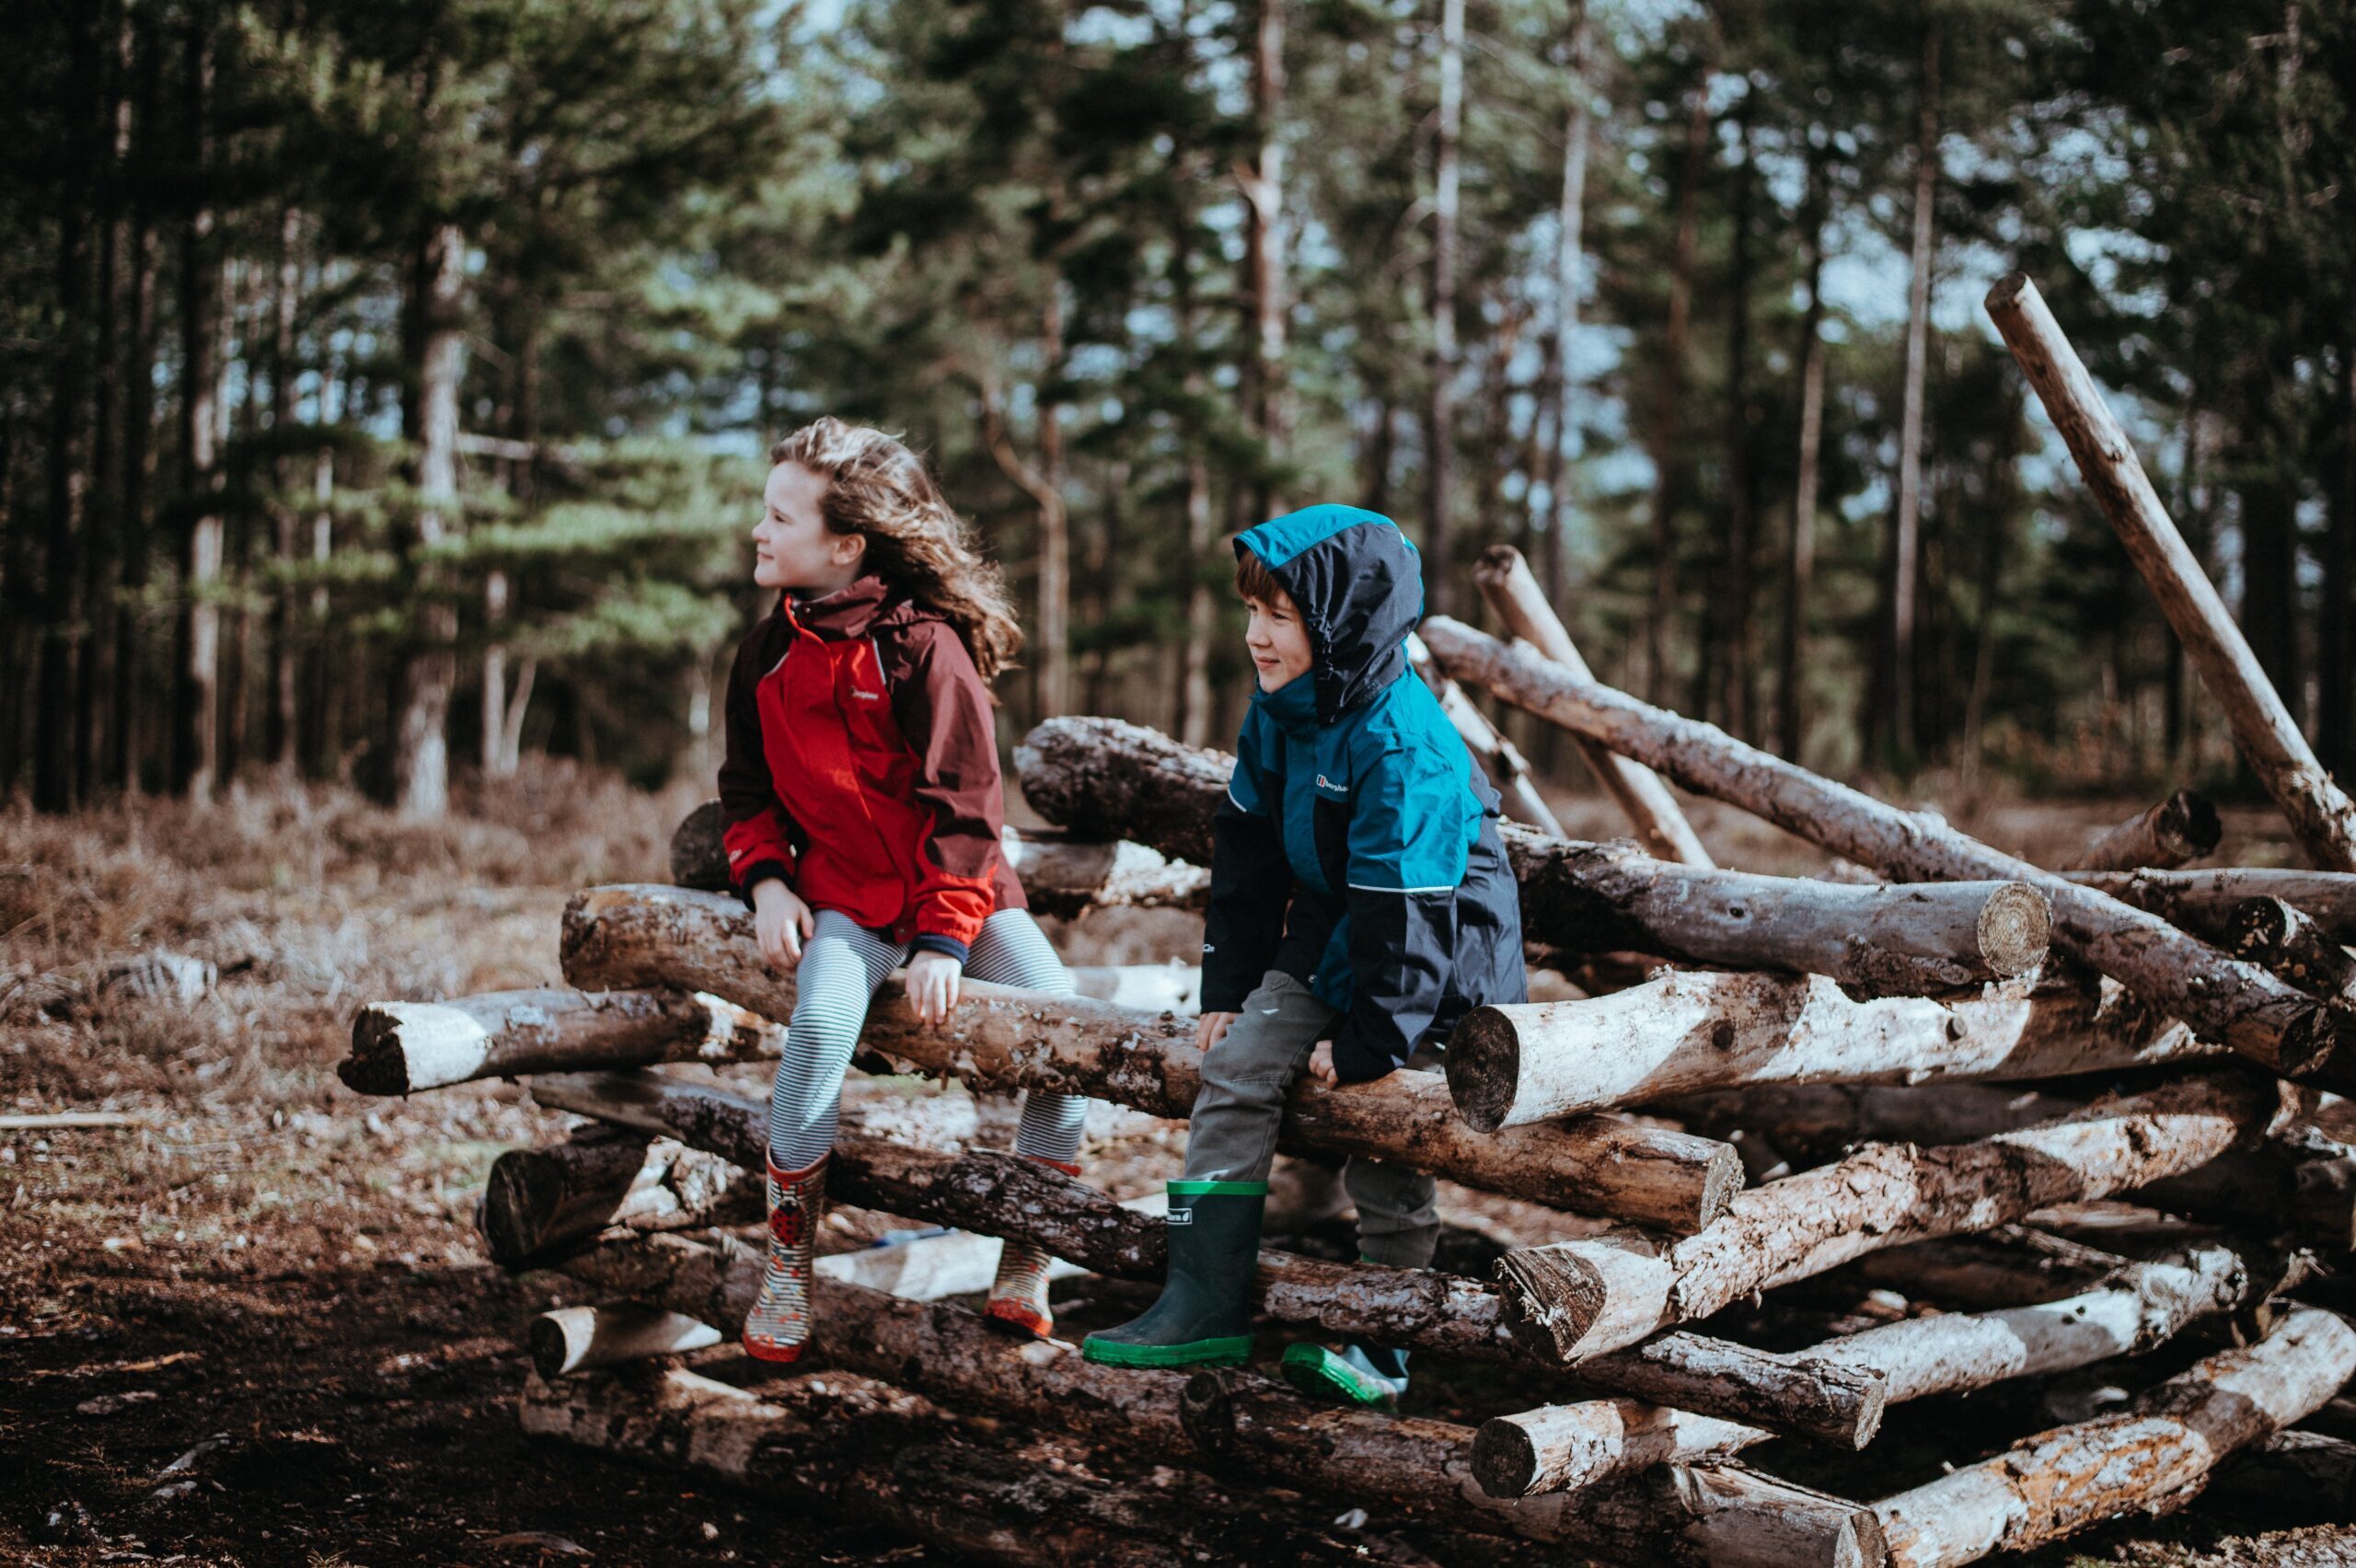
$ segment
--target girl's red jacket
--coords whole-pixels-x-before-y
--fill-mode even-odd
[[[1026,907],[1022,888],[1001,852],[1002,793],[990,698],[961,638],[939,614],[893,594],[872,574],[821,600],[782,601],[739,645],[726,703],[726,757],[719,775],[731,879],[743,894],[767,876],[783,877],[811,907],[833,909],[897,941],[965,961],[970,944],[993,909]]]

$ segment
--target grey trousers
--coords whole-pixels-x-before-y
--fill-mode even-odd
[[[1184,1175],[1187,1181],[1265,1182],[1272,1167],[1283,1104],[1292,1084],[1304,1073],[1312,1049],[1341,1017],[1290,974],[1270,970],[1203,1064],[1202,1085],[1193,1109]],[[1360,1252],[1367,1260],[1393,1267],[1422,1268],[1430,1265],[1439,1231],[1433,1178],[1407,1168],[1354,1156],[1343,1167],[1343,1184],[1357,1210]]]

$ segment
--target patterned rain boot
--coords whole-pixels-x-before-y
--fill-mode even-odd
[[[798,1361],[811,1334],[810,1299],[815,1229],[823,1211],[827,1159],[824,1157],[804,1170],[790,1172],[768,1166],[769,1244],[759,1294],[740,1336],[746,1351],[757,1359],[777,1364]]]
[[[1036,1245],[1009,1239],[1003,1242],[996,1276],[984,1309],[985,1320],[994,1328],[1036,1339],[1049,1338],[1054,1328],[1046,1285],[1050,1256]],[[1023,1157],[1074,1178],[1080,1174],[1080,1165],[1027,1153]]]

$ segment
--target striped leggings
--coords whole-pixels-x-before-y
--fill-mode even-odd
[[[838,911],[820,910],[799,965],[795,1003],[772,1093],[768,1157],[780,1170],[804,1170],[829,1151],[836,1136],[843,1079],[874,989],[909,956],[909,948],[860,927]],[[1009,908],[991,914],[972,945],[964,974],[973,979],[1064,996],[1074,995],[1070,980],[1048,940],[1027,911]],[[1088,1101],[1077,1095],[1025,1094],[1015,1151],[1067,1163],[1075,1159]]]

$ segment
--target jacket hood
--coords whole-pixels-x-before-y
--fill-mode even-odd
[[[829,640],[864,637],[878,628],[943,617],[898,594],[877,574],[868,572],[833,593],[813,598],[800,598],[790,593],[781,595],[779,609],[798,628]]]
[[[1320,504],[1280,516],[1239,535],[1234,544],[1240,559],[1246,549],[1259,557],[1299,608],[1311,643],[1316,721],[1325,723],[1395,682],[1407,669],[1405,641],[1424,612],[1419,554],[1392,518],[1369,511],[1338,504]]]

